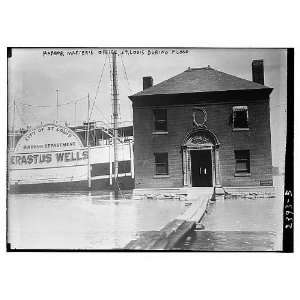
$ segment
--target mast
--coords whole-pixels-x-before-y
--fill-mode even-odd
[[[113,93],[113,134],[114,156],[114,188],[115,198],[118,198],[118,182],[117,184],[118,176],[118,143],[117,145],[118,139],[118,119],[119,115],[118,110],[118,97],[117,76],[117,71],[116,56],[116,52],[114,51],[112,55],[112,75],[113,87],[112,85]]]
[[[90,102],[89,93],[88,95],[88,111],[87,128],[87,139],[86,143],[88,148],[88,189],[92,188],[91,187],[91,176],[90,159],[90,146],[89,139],[90,123]]]

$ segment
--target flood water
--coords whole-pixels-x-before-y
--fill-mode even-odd
[[[98,192],[90,194],[86,193],[10,194],[8,198],[8,240],[12,248],[21,249],[117,249],[123,247],[138,235],[142,231],[159,230],[178,215],[184,212],[186,208],[183,201],[169,199],[159,200],[134,198],[131,193],[127,193],[119,200],[114,200],[111,193]]]
[[[256,198],[250,199],[239,197],[234,197],[231,199],[227,199],[210,203],[207,212],[202,221],[205,229],[192,231],[187,237],[176,245],[176,249],[194,251],[281,251],[282,247],[283,189],[276,188],[275,198]]]

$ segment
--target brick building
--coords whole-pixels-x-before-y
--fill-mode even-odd
[[[132,102],[133,108],[134,143],[135,162],[135,188],[142,188],[208,186],[214,186],[217,192],[222,193],[224,187],[272,185],[272,167],[269,98],[272,88],[264,86],[263,61],[257,60],[252,63],[253,82],[215,70],[210,67],[189,69],[154,86],[152,77],[143,77],[143,91],[129,97]]]

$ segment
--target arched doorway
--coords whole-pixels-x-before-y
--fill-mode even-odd
[[[219,156],[219,141],[215,134],[209,130],[203,127],[198,127],[187,133],[182,145],[184,186],[191,187],[221,187]]]

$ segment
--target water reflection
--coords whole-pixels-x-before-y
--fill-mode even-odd
[[[278,251],[282,250],[282,220],[283,198],[282,193],[277,193],[276,198],[261,198],[247,199],[239,197],[222,201],[218,201],[210,203],[208,211],[203,220],[204,230],[194,231],[185,239],[176,245],[176,249],[198,251]]]
[[[182,244],[177,247],[182,250],[197,251],[274,251],[275,246],[276,234],[275,232],[263,231],[197,231],[193,231],[189,236]]]
[[[238,198],[236,199],[229,199],[219,202],[210,203],[209,209],[207,214],[203,221],[206,230],[216,231],[221,230],[226,231],[230,230],[253,231],[279,231],[282,227],[282,202],[277,198],[268,198],[248,199]]]
[[[112,193],[92,192],[94,193],[64,193],[42,194],[11,194],[8,198],[8,240],[13,248],[23,249],[106,249],[122,248],[141,231],[158,230],[186,209],[183,201],[168,199],[164,200],[142,199],[133,197],[132,192],[126,192],[121,199],[113,200]]]

